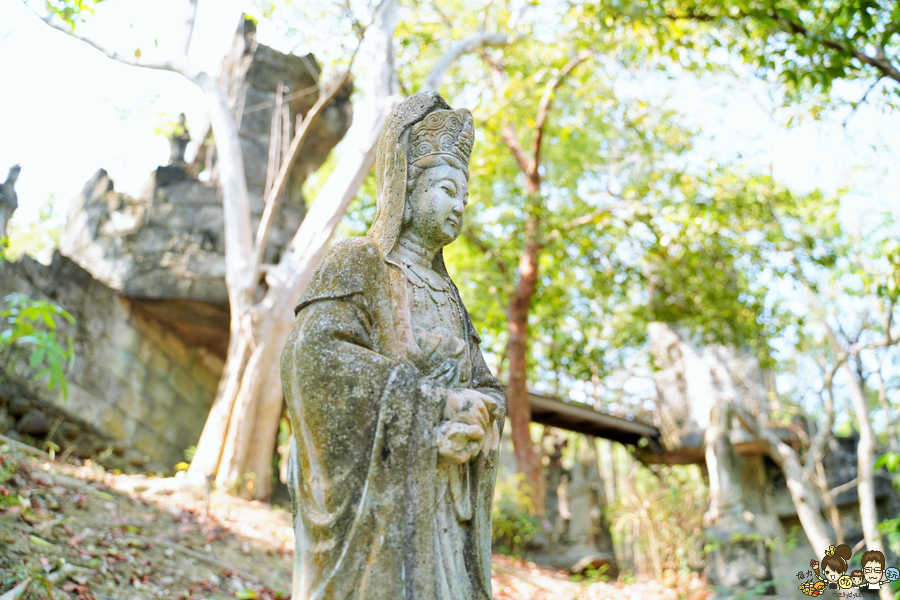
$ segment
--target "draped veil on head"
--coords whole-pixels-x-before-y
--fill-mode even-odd
[[[382,130],[378,146],[376,160],[376,215],[367,235],[374,240],[386,258],[394,247],[401,231],[407,192],[409,132],[412,127],[423,120],[432,112],[442,110],[453,110],[440,93],[432,91],[416,94],[406,99],[392,112]],[[442,250],[435,255],[433,267],[440,274],[447,276]]]

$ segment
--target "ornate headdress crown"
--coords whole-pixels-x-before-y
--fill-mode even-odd
[[[434,154],[449,154],[461,161],[464,165],[468,165],[474,141],[474,125],[471,113],[465,109],[458,110],[438,110],[430,113],[421,121],[411,128],[409,142],[409,160],[411,164],[424,156]]]

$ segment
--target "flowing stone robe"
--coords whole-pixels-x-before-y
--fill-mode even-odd
[[[289,475],[294,504],[296,543],[293,597],[298,600],[443,600],[447,597],[439,582],[446,573],[438,546],[449,542],[435,537],[454,534],[435,525],[447,517],[446,504],[439,496],[439,463],[436,431],[441,422],[446,388],[427,376],[427,363],[413,333],[406,278],[399,267],[388,262],[373,239],[359,236],[334,245],[327,254],[297,306],[297,317],[282,357],[282,379],[291,414],[294,437]],[[461,597],[451,592],[453,600],[487,600],[491,598],[490,557],[491,508],[499,451],[478,454],[463,466],[468,484],[462,487],[471,513],[460,543],[469,580]],[[468,371],[455,385],[475,389],[495,399],[501,411],[497,424],[501,432],[506,411],[504,391],[485,364],[474,328],[464,308],[461,315],[467,338]],[[435,260],[435,270],[446,276],[441,253]],[[459,307],[463,306],[455,286],[450,286]]]

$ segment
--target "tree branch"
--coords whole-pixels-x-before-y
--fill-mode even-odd
[[[900,83],[900,70],[893,66],[880,47],[875,56],[868,55],[851,47],[851,40],[839,41],[827,38],[809,30],[806,26],[785,17],[782,13],[774,11],[767,15],[789,32],[820,43],[827,48],[855,58],[864,64],[874,67],[884,76]],[[666,12],[665,17],[672,20],[690,20],[706,22],[715,21],[722,17],[705,13],[691,12],[677,14]],[[758,18],[745,11],[741,11],[736,17],[724,17],[734,21],[744,18]]]
[[[568,62],[558,74],[549,81],[545,87],[539,106],[534,128],[532,147],[532,171],[536,174],[540,163],[540,156],[545,124],[554,93],[560,86],[568,75],[579,65],[595,54],[593,51],[584,51]]]
[[[632,204],[631,202],[624,201],[614,205],[601,209],[573,220],[558,228],[557,231],[568,231],[596,222],[599,218],[608,214],[615,210],[626,207]],[[556,237],[558,234],[551,237]]]
[[[250,277],[249,262],[253,246],[251,235],[250,207],[240,143],[233,115],[223,95],[216,79],[202,72],[194,80],[205,92],[209,105],[210,121],[215,137],[220,164],[220,185],[222,190],[226,246],[226,281],[233,312],[243,312],[244,301],[231,291],[255,289],[255,281]]]
[[[386,118],[399,100],[390,44],[394,37],[396,14],[396,1],[382,0],[366,32],[365,39],[370,48],[362,56],[371,59],[367,66],[369,85],[373,87],[366,92],[368,111],[372,115],[364,121],[368,128],[355,136],[318,194],[317,198],[284,252],[278,265],[269,269],[266,279],[270,284],[269,293],[276,289],[282,290],[290,296],[284,303],[275,302],[279,311],[286,310],[285,314],[278,316],[290,322],[293,316],[293,308],[306,286],[327,247],[330,238],[362,182],[374,163],[379,135]]]
[[[194,31],[199,0],[188,0],[189,6],[188,14],[185,23],[185,28],[184,43],[182,53],[183,57],[188,57]]]
[[[508,272],[506,264],[502,262],[502,261],[495,251],[476,236],[470,228],[466,227],[463,231],[463,235],[466,239],[485,254],[486,256],[494,261],[498,269],[502,275],[506,276]]]
[[[425,79],[421,87],[420,92],[434,91],[438,89],[444,76],[452,65],[460,56],[488,47],[506,46],[511,42],[508,35],[497,33],[482,33],[467,39],[459,41],[439,58]]]
[[[511,123],[505,122],[500,129],[501,137],[509,149],[514,159],[526,178],[531,179],[529,160],[521,146],[515,126]],[[488,64],[491,77],[491,82],[494,89],[495,96],[499,101],[505,94],[505,83],[503,77],[504,66],[502,62],[493,58],[486,52],[482,52],[481,55],[484,61]]]
[[[185,54],[174,60],[153,63],[141,62],[138,57],[122,55],[90,39],[75,33],[70,29],[58,24],[54,23],[50,17],[43,17],[36,15],[48,26],[88,45],[101,52],[109,58],[123,64],[157,70],[169,71],[179,73],[192,80],[194,79],[194,75],[190,73]],[[193,20],[196,13],[192,11],[192,15],[188,21],[188,31],[193,32]]]
[[[246,299],[230,290],[247,290],[255,286],[250,279],[246,279],[249,274],[249,259],[253,246],[250,234],[250,208],[242,155],[233,116],[223,96],[216,79],[202,72],[192,72],[185,53],[173,60],[156,63],[143,63],[136,57],[122,55],[93,41],[52,22],[51,18],[41,18],[47,25],[85,43],[120,63],[138,67],[175,72],[191,80],[204,91],[209,104],[210,120],[215,136],[218,156],[222,163],[220,184],[223,196],[223,204],[227,245],[226,256],[226,278],[232,310],[240,311]],[[191,0],[189,14],[185,24],[186,37],[182,49],[186,50],[189,46],[193,31],[197,5],[196,0]]]
[[[506,144],[518,165],[527,178],[531,179],[531,166],[529,160],[519,142],[515,126],[511,123],[505,123],[501,129],[501,137]]]
[[[855,58],[863,63],[874,67],[881,72],[882,76],[890,78],[900,83],[900,72],[883,55],[874,57],[865,54],[851,47],[849,39],[843,43],[811,32],[803,25],[785,17],[781,13],[774,11],[768,15],[774,20],[786,26],[790,32],[821,43],[825,47]]]

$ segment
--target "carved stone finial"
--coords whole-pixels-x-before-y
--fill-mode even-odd
[[[186,148],[191,139],[189,132],[186,126],[186,118],[184,113],[179,114],[179,121],[177,127],[174,129],[170,138],[170,156],[169,165],[184,165]]]
[[[13,214],[18,206],[17,197],[14,187],[22,167],[17,164],[9,169],[6,181],[0,185],[0,238],[7,237],[7,232],[8,224],[11,219]]]

